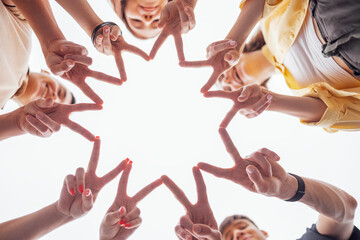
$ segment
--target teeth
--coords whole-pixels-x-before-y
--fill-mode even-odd
[[[42,96],[42,98],[45,98],[48,92],[48,88],[46,85],[44,92]]]

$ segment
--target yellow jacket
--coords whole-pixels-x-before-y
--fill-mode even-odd
[[[358,86],[349,89],[348,86],[336,89],[327,83],[323,82],[316,83],[311,85],[306,88],[300,89],[296,81],[283,64],[285,56],[288,51],[294,42],[300,30],[306,15],[308,8],[309,0],[265,0],[265,3],[261,25],[262,30],[266,44],[262,49],[265,56],[284,76],[287,84],[293,91],[296,95],[303,96],[308,96],[321,99],[328,107],[319,122],[308,123],[301,120],[302,123],[314,126],[319,126],[330,132],[335,132],[339,130],[352,131],[356,131],[360,130],[360,78]],[[246,0],[242,0],[240,7],[242,7]]]

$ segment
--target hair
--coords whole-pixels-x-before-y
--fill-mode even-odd
[[[220,225],[219,230],[223,235],[225,228],[231,225],[233,221],[237,220],[238,219],[242,219],[247,220],[252,223],[252,224],[258,228],[258,227],[253,220],[252,220],[248,217],[244,215],[240,215],[236,214],[237,215],[232,215],[225,218]]]
[[[71,102],[71,104],[75,104],[76,102],[76,98],[75,98],[73,93],[71,93],[72,97]]]

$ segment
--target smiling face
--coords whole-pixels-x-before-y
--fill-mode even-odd
[[[160,14],[162,9],[166,4],[169,0],[114,0],[113,5],[118,16],[124,21],[128,28],[136,37],[144,39],[152,38],[158,35],[162,31],[158,27],[158,23],[160,18]]]
[[[54,78],[51,77],[50,74],[44,72],[40,73],[36,73],[30,72],[28,81],[27,85],[23,86],[20,92],[14,96],[14,100],[23,105],[40,98],[52,98],[55,102],[62,103],[70,104],[72,101],[72,95],[70,91],[63,85]]]
[[[261,50],[256,50],[258,51],[248,52],[241,54],[238,64],[233,67],[229,70],[220,76],[217,83],[220,89],[227,91],[234,91],[246,85],[253,84],[257,84],[261,85],[269,79],[275,70],[272,64],[266,59]]]
[[[225,227],[222,233],[222,239],[225,240],[265,240],[268,236],[268,235],[265,231],[261,230],[258,229],[253,223],[246,219],[237,219],[232,221],[229,225]]]

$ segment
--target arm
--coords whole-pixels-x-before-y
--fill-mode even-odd
[[[15,116],[19,116],[21,113],[23,107],[20,108],[12,112],[6,114],[0,115],[0,140],[3,140],[11,137],[20,135],[25,134],[25,132],[21,130],[18,124],[17,123],[17,117]]]

